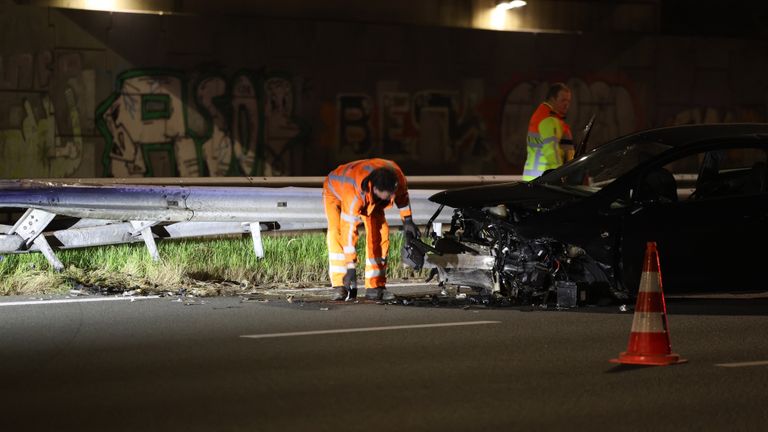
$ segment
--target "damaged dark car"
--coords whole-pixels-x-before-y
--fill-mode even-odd
[[[768,124],[719,124],[670,127],[644,131],[610,141],[531,181],[448,190],[433,195],[430,200],[441,205],[437,212],[454,210],[450,227],[429,233],[426,239],[407,242],[405,260],[415,267],[428,267],[441,284],[467,288],[487,301],[517,304],[555,304],[570,307],[580,304],[630,301],[638,289],[646,243],[654,240],[658,246],[665,293],[715,292],[765,290],[762,267],[768,257],[768,197],[766,193],[766,167],[768,163]]]

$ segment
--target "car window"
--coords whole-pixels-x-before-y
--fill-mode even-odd
[[[569,190],[577,190],[583,193],[592,193],[596,192],[633,169],[640,164],[657,156],[670,149],[668,145],[652,141],[627,143],[622,141],[607,144],[570,163],[550,172],[544,174],[534,181],[544,184]]]
[[[767,155],[764,149],[743,147],[717,150],[692,154],[679,159],[665,165],[663,169],[671,173],[675,181],[678,201],[713,199],[753,194],[764,192],[765,188]]]

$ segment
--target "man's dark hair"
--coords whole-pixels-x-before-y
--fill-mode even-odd
[[[394,171],[388,168],[376,168],[364,179],[363,183],[364,190],[369,182],[374,187],[382,191],[395,192],[397,185],[397,177]]]
[[[561,82],[558,82],[551,85],[548,90],[546,94],[545,100],[553,100],[557,98],[558,94],[562,91],[570,91],[569,87],[565,83]]]

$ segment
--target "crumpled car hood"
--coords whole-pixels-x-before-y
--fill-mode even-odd
[[[570,201],[578,197],[570,193],[535,183],[525,182],[511,182],[501,184],[477,186],[448,190],[437,193],[429,197],[430,201],[451,207],[458,208],[468,207],[479,208],[504,204],[509,206],[525,208],[550,207]]]

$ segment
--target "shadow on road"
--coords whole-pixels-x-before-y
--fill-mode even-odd
[[[657,368],[662,367],[669,367],[677,365],[675,364],[664,366],[638,365],[624,364],[619,364],[615,366],[605,371],[605,372],[610,374],[615,373],[623,373],[635,371],[643,369]]]

